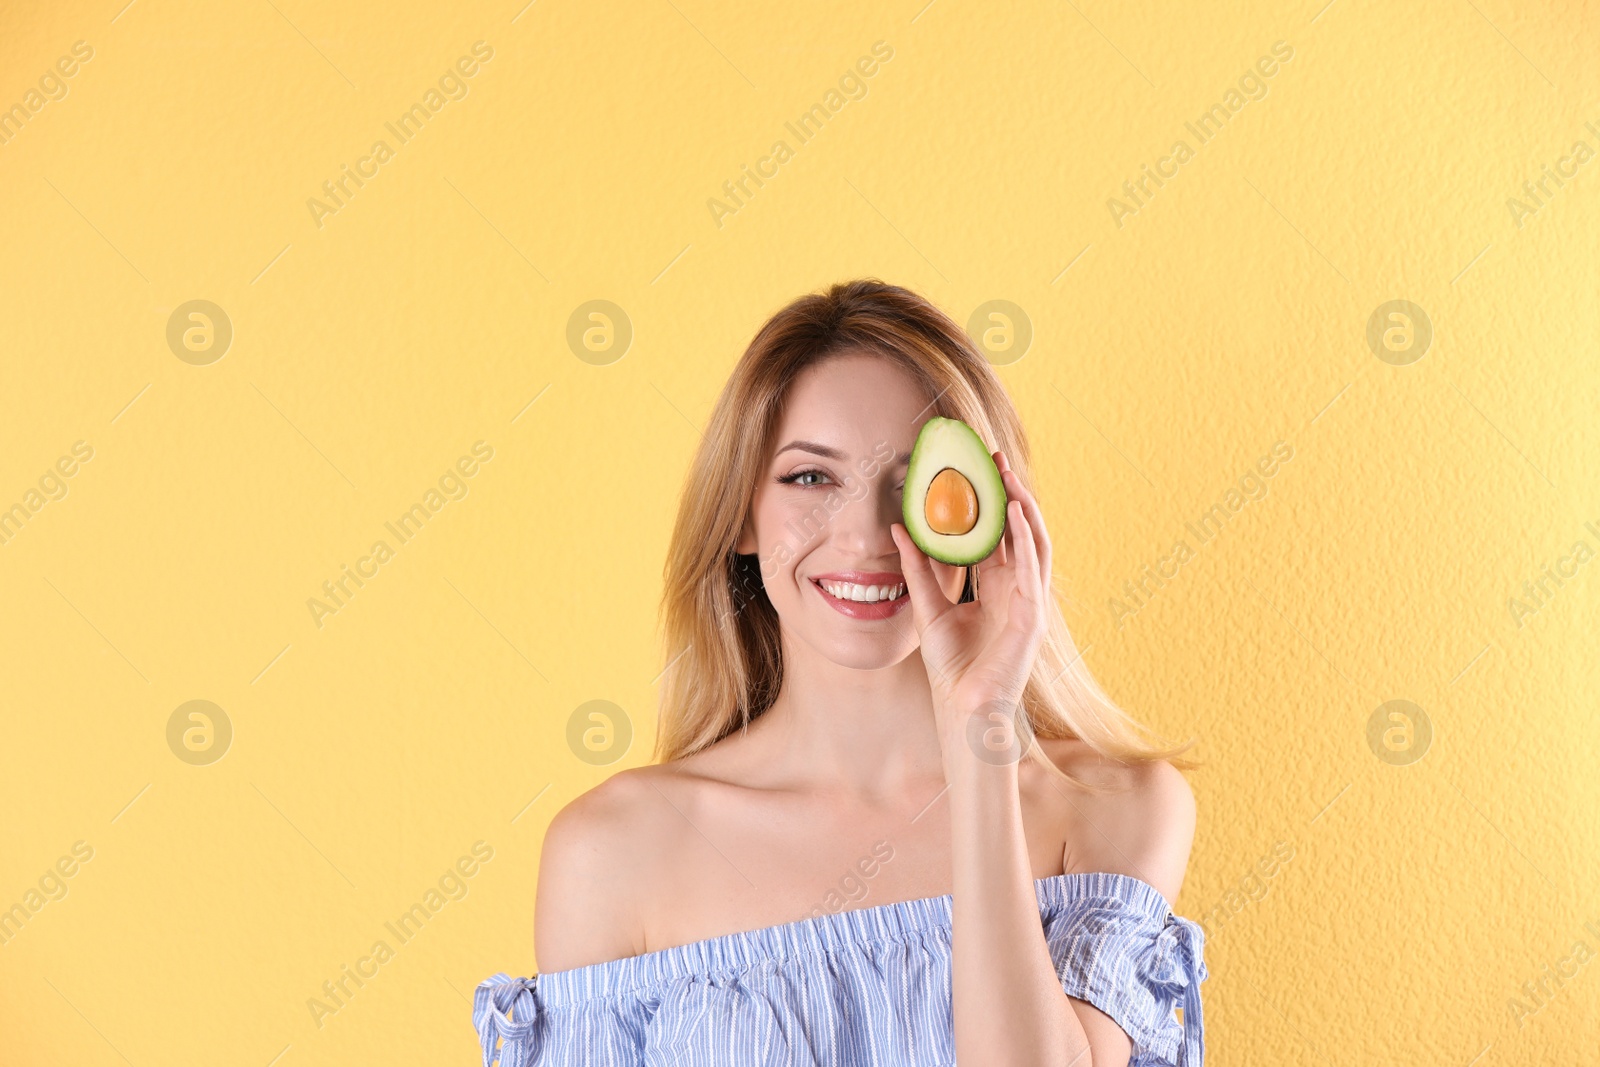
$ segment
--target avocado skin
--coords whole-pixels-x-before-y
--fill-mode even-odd
[[[925,555],[950,565],[963,566],[977,564],[994,552],[1004,534],[1007,496],[1004,484],[990,451],[976,432],[964,421],[936,416],[927,420],[921,427],[909,461],[902,499],[902,520],[910,538]],[[972,530],[960,535],[941,535],[928,527],[925,515],[925,496],[934,477],[944,468],[954,468],[971,483],[978,497],[978,521]]]

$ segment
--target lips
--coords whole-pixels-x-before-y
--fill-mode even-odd
[[[903,575],[896,572],[872,572],[848,570],[810,576],[809,581],[826,603],[841,614],[851,618],[867,620],[879,620],[889,618],[907,606],[910,601]],[[890,599],[881,599],[870,601],[849,599],[831,592],[826,585],[831,585],[841,592],[847,592],[841,586],[876,588],[881,592],[886,587],[893,587],[890,592],[899,591]]]
[[[877,572],[857,570],[842,570],[811,575],[811,580],[824,580],[864,585],[892,585],[904,583],[904,575],[898,572]]]

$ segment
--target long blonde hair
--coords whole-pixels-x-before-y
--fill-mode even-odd
[[[803,369],[833,355],[865,351],[888,358],[911,373],[935,400],[923,414],[961,419],[994,449],[1002,450],[1024,485],[1033,490],[1029,445],[1015,408],[989,363],[957,324],[924,297],[874,279],[860,279],[801,297],[771,316],[750,342],[719,396],[683,487],[665,566],[660,616],[664,649],[655,760],[666,762],[696,753],[759,717],[778,695],[783,676],[778,615],[763,590],[758,557],[734,550],[772,448],[786,392]],[[1198,764],[1182,755],[1195,740],[1164,748],[1110,698],[1088,672],[1053,595],[1046,600],[1047,630],[1023,694],[1022,709],[1037,738],[1078,738],[1100,754],[1126,764],[1164,758],[1187,770]],[[1027,755],[1058,776],[1090,789],[1097,788],[1056,767],[1034,743]],[[973,568],[969,568],[964,600],[971,597]]]

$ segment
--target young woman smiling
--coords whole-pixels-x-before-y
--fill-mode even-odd
[[[1201,981],[1206,977],[1199,926],[1171,912],[1186,870],[1196,820],[1183,746],[1160,748],[1101,690],[1081,662],[1052,593],[1052,543],[1030,481],[1029,445],[1003,385],[960,328],[928,301],[902,288],[864,279],[796,300],[761,327],[724,387],[688,476],[666,562],[664,674],[655,764],[620,772],[560,810],[545,836],[534,914],[539,973],[528,979],[498,974],[479,985],[473,1011],[487,1064],[725,1065],[1202,1065]],[[934,414],[965,421],[991,446],[1009,498],[1002,544],[976,567],[951,567],[923,555],[900,524],[902,480],[919,427]],[[841,912],[794,920],[879,840],[892,843],[894,862],[876,869],[868,895]]]

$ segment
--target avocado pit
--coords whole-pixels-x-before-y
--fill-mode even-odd
[[[925,499],[925,515],[928,527],[935,532],[944,535],[962,535],[973,529],[978,522],[978,496],[971,482],[955,468],[947,467],[938,472],[931,481]]]

